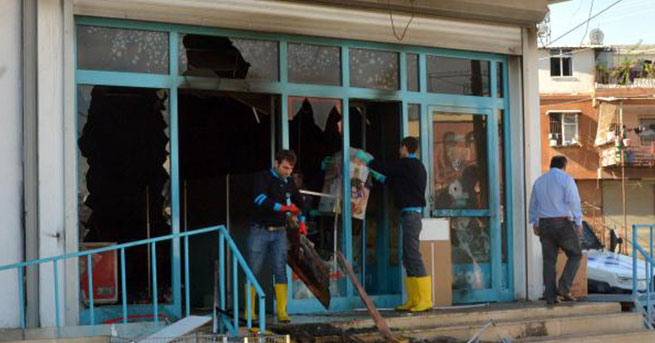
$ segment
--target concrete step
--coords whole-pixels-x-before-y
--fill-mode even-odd
[[[498,341],[502,336],[513,340],[534,337],[559,337],[567,335],[580,335],[578,336],[634,332],[643,329],[643,316],[638,313],[609,313],[603,314],[564,316],[498,322],[493,326],[489,327],[479,338],[483,341]],[[455,326],[443,326],[428,328],[395,330],[399,335],[414,340],[422,340],[431,341],[446,337],[467,341],[484,325],[478,322]],[[357,335],[353,335],[358,339],[368,342],[376,342],[380,340],[380,334],[371,332]],[[319,340],[323,342],[330,341],[334,338],[324,339]]]
[[[491,319],[498,322],[534,319],[543,319],[581,315],[621,313],[621,307],[619,303],[579,303],[563,304],[552,307],[546,307],[544,303],[515,304],[496,304],[492,307],[477,307],[464,309],[440,310],[417,314],[410,314],[404,313],[397,317],[399,312],[395,312],[393,317],[388,316],[385,318],[390,328],[399,330],[434,327],[453,326],[474,323],[484,323]],[[341,329],[361,329],[375,327],[373,322],[370,318],[366,318],[331,324]]]
[[[513,343],[536,343],[540,342],[547,343],[652,343],[655,339],[655,331],[638,330],[640,331],[608,334],[588,335],[583,336],[577,335],[570,335],[562,337],[533,338],[520,340],[512,340]]]

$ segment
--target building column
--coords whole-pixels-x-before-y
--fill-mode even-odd
[[[22,139],[23,125],[22,121],[21,58],[21,0],[5,1],[0,2],[0,37],[3,46],[0,52],[0,89],[2,93],[2,111],[0,115],[2,122],[0,126],[0,155],[3,159],[0,168],[0,240],[3,244],[0,250],[0,265],[11,264],[19,262],[23,259],[22,184],[23,176]],[[0,328],[14,328],[20,326],[20,321],[18,297],[18,275],[16,271],[8,270],[0,273],[0,304],[3,308],[0,312]]]
[[[39,259],[63,254],[65,245],[64,214],[64,131],[63,86],[63,9],[62,0],[38,0],[37,5],[37,99],[38,202]],[[50,262],[41,265],[39,269],[40,323],[42,327],[56,326],[56,317],[54,265]],[[60,324],[64,325],[64,311],[65,306],[64,293],[64,263],[59,262],[58,269],[59,311]]]
[[[541,245],[537,236],[533,234],[531,226],[528,222],[527,210],[533,183],[541,173],[541,138],[540,134],[538,64],[537,29],[534,27],[522,29],[522,39],[523,51],[522,68],[523,82],[522,86],[523,92],[523,104],[525,164],[525,220],[523,220],[525,239],[526,268],[525,272],[527,285],[526,290],[528,300],[536,300],[542,296],[543,290],[542,261]]]

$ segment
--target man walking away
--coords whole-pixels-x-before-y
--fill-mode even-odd
[[[300,223],[299,234],[307,234],[307,228],[300,209],[303,205],[301,196],[291,176],[296,160],[296,154],[290,150],[281,150],[275,156],[274,167],[269,170],[263,171],[256,177],[254,184],[254,209],[247,242],[247,262],[261,285],[262,281],[260,273],[265,263],[267,267],[272,267],[275,281],[274,287],[276,300],[278,322],[290,322],[287,312],[287,293],[288,289],[286,269],[288,249],[287,244],[287,217],[291,215],[298,216]],[[255,319],[255,289],[251,286],[250,290],[246,289],[246,295],[251,297],[251,312]],[[268,252],[271,256],[267,259]]]
[[[397,307],[396,310],[407,310],[413,312],[422,312],[432,308],[432,278],[426,274],[419,248],[419,236],[422,229],[422,208],[426,206],[425,193],[427,182],[427,173],[423,164],[416,156],[419,145],[418,140],[413,137],[405,137],[401,143],[400,154],[401,158],[384,164],[377,160],[374,160],[361,150],[357,152],[356,157],[370,165],[372,175],[379,181],[388,184],[394,196],[395,205],[400,212],[400,225],[403,233],[402,246],[403,252],[402,261],[407,274],[405,281],[407,292],[407,302]]]
[[[570,293],[571,286],[579,267],[582,255],[578,236],[582,234],[582,215],[580,199],[577,187],[573,178],[565,172],[567,163],[566,156],[556,156],[551,159],[550,170],[538,178],[533,185],[529,211],[530,222],[533,226],[534,234],[538,235],[542,244],[543,264],[543,275],[545,290],[545,297],[547,304],[552,305],[559,302],[558,296],[566,301],[577,301]],[[556,266],[558,251],[561,247],[568,258],[558,286],[556,282]]]

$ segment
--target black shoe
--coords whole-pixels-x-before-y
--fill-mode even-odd
[[[561,303],[561,302],[558,298],[554,298],[556,299],[546,300],[546,304],[550,306],[551,306]]]
[[[572,302],[577,302],[578,300],[577,298],[573,296],[570,292],[565,293],[563,292],[559,292],[558,290],[558,296],[563,300],[561,301]]]

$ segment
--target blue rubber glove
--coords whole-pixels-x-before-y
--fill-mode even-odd
[[[373,159],[374,158],[362,150],[361,149],[356,151],[355,158],[356,158],[362,161],[368,165]]]
[[[322,171],[326,171],[329,165],[332,161],[332,156],[327,156],[322,160],[321,165],[321,169]]]
[[[386,176],[374,170],[370,169],[371,176],[376,180],[381,183],[384,183],[386,179]]]

